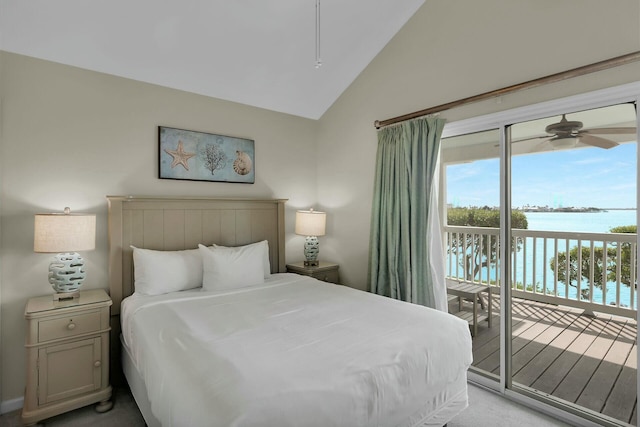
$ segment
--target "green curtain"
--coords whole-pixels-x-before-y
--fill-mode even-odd
[[[381,295],[434,308],[442,307],[435,301],[439,291],[434,292],[429,242],[427,232],[429,222],[432,182],[437,165],[441,134],[446,120],[428,117],[416,119],[381,129],[378,133],[378,144],[372,214],[369,273],[371,291]]]

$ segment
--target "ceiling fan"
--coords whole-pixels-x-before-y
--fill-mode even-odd
[[[579,121],[571,121],[566,119],[566,114],[563,114],[560,121],[546,126],[545,131],[548,135],[538,137],[523,139],[515,142],[520,142],[541,139],[546,139],[539,145],[543,146],[549,144],[555,149],[573,147],[579,142],[585,145],[597,147],[605,149],[609,149],[619,145],[619,143],[596,135],[605,135],[636,134],[636,127],[603,127],[599,128],[583,129],[583,123]]]

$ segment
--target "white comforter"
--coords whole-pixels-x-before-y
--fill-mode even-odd
[[[416,422],[427,397],[464,374],[472,361],[470,336],[467,323],[449,314],[293,274],[277,274],[260,286],[222,292],[189,291],[152,297],[131,296],[122,305],[123,337],[146,384],[153,414],[165,425],[180,426],[404,426]]]

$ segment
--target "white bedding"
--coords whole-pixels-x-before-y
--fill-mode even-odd
[[[442,393],[450,383],[461,383],[472,360],[468,323],[445,313],[293,274],[275,274],[259,286],[231,291],[206,292],[194,290],[156,296],[131,296],[122,303],[123,338],[133,361],[145,383],[153,414],[166,426],[409,426],[418,425],[439,408],[425,408],[425,402]]]

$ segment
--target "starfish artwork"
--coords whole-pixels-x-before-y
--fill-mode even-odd
[[[170,168],[175,168],[176,166],[181,165],[189,172],[188,160],[196,155],[195,153],[189,153],[184,151],[183,142],[179,140],[178,145],[176,150],[165,149],[165,152],[173,157],[173,161]]]

